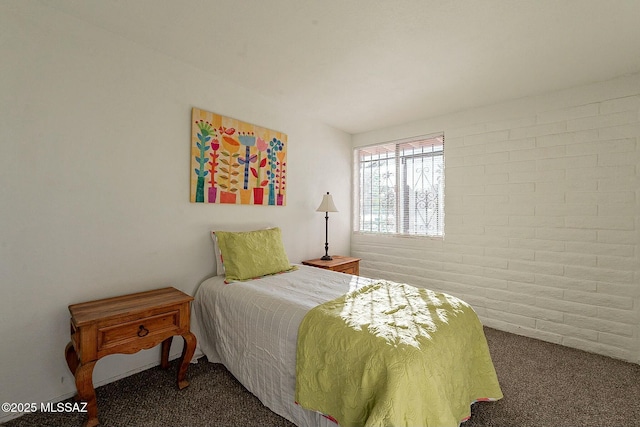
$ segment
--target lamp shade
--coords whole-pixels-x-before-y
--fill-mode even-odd
[[[317,209],[316,211],[319,212],[338,212],[338,211],[334,203],[331,195],[330,195],[328,191],[323,197],[322,201],[320,205]]]

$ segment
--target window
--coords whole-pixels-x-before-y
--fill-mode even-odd
[[[439,134],[354,149],[354,160],[355,204],[356,208],[354,226],[356,232],[426,236],[443,236],[444,230],[444,134]]]

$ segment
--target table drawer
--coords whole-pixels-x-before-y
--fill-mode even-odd
[[[147,342],[152,343],[172,335],[180,329],[180,310],[175,310],[156,315],[133,320],[125,323],[120,323],[115,325],[98,327],[98,351],[109,349],[120,346],[127,347],[133,345],[136,347],[143,347],[147,345]]]
[[[355,275],[359,275],[359,266],[357,262],[352,262],[354,263],[348,263],[346,264],[333,267],[333,270],[337,272],[341,272],[343,273]]]
[[[354,275],[358,275],[358,272],[356,266],[352,265],[348,266],[343,267],[345,268],[341,268],[334,270],[336,271],[348,274]]]

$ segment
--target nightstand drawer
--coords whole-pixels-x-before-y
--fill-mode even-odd
[[[355,263],[351,263],[346,265],[334,267],[333,271],[340,272],[353,275],[359,275],[359,269],[357,264]]]
[[[180,310],[174,310],[172,311],[138,319],[125,323],[121,323],[111,326],[98,326],[98,351],[123,345],[129,345],[132,341],[136,341],[138,346],[146,346],[144,341],[149,341],[151,346],[155,340],[161,340],[176,333],[180,328]]]
[[[302,261],[302,264],[343,273],[359,276],[359,265],[360,259],[358,258],[334,255],[331,260],[315,259]]]

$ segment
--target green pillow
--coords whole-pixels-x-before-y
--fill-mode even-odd
[[[279,228],[268,229],[245,232],[230,232],[218,231],[214,232],[219,246],[225,271],[225,282],[248,280],[295,269],[290,264],[283,245]]]

